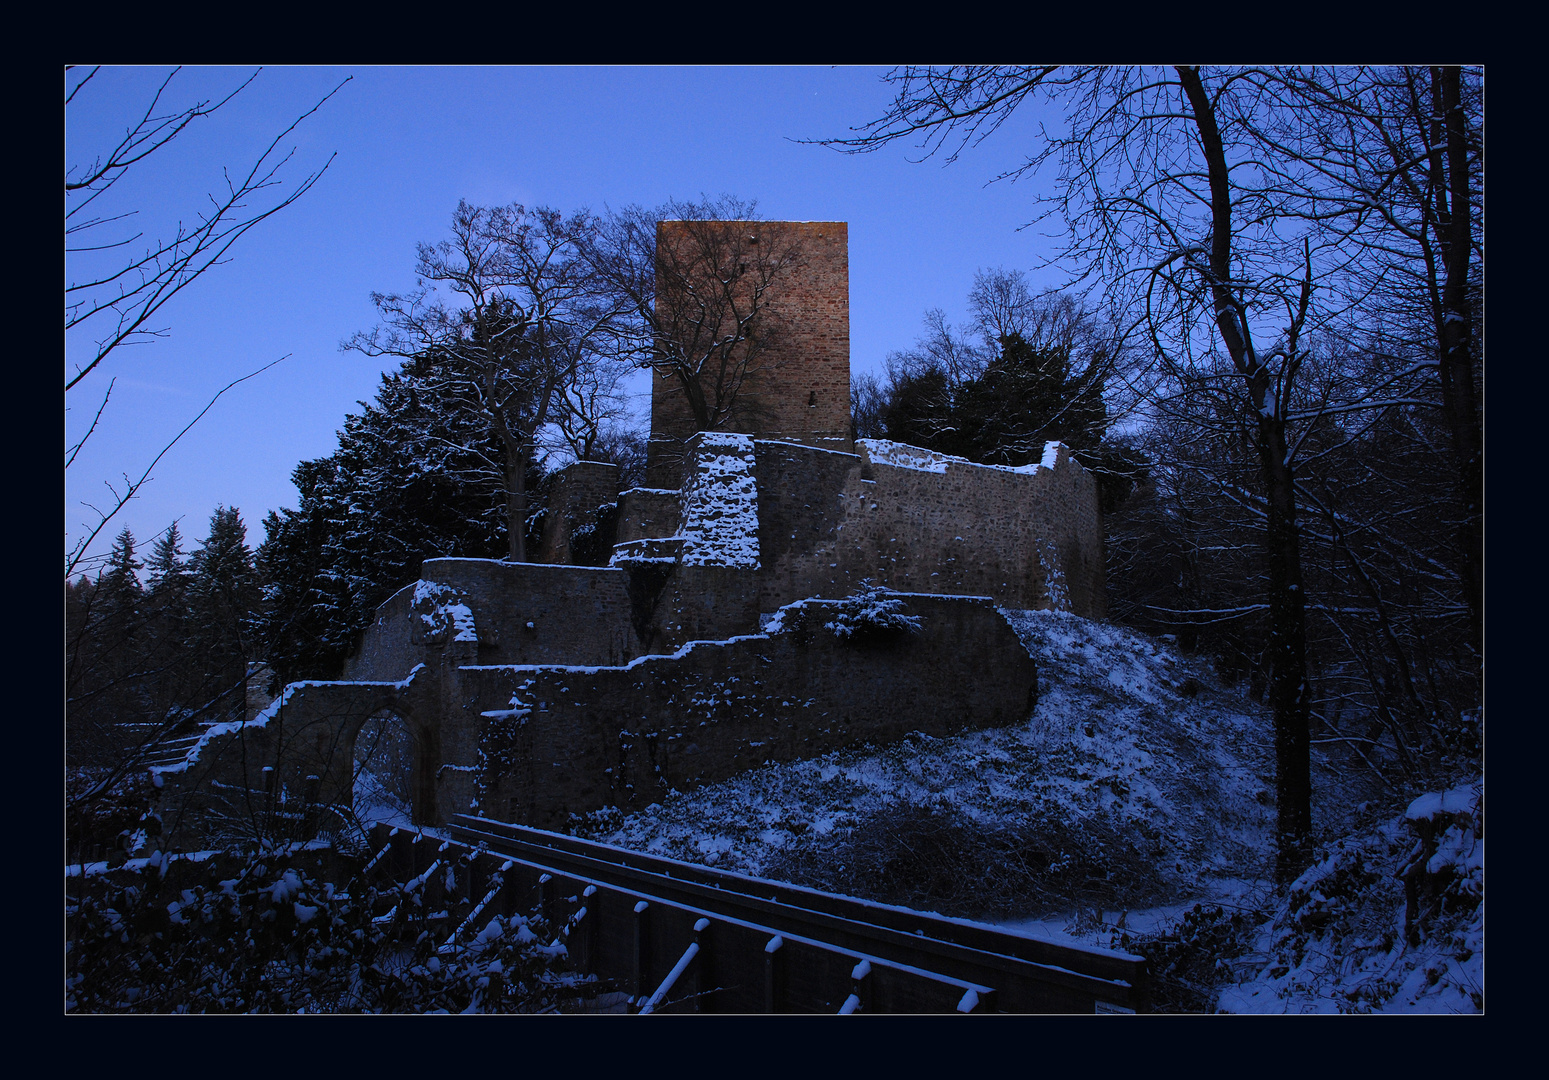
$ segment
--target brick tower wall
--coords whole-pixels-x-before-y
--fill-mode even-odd
[[[764,351],[744,384],[738,401],[747,400],[749,409],[733,417],[726,430],[845,451],[853,450],[850,427],[850,355],[847,222],[682,222],[666,221],[658,223],[657,250],[691,241],[690,229],[703,230],[708,224],[757,236],[767,251],[794,246],[800,255],[774,279],[769,291],[769,308],[780,328],[777,343]],[[670,375],[656,374],[652,378],[651,440],[648,452],[648,486],[676,489],[682,442],[696,429],[680,384]]]

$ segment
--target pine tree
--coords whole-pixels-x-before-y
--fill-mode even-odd
[[[149,592],[152,596],[177,597],[180,604],[185,593],[189,576],[182,549],[182,538],[175,520],[156,542],[150,558],[145,565],[149,572],[147,581]]]
[[[246,529],[237,508],[217,507],[211,518],[209,535],[190,559],[191,577],[188,588],[188,646],[211,690],[221,692],[244,679],[247,660],[255,655],[250,638],[250,627],[258,612],[260,595],[253,554],[246,544]]]
[[[66,758],[74,764],[98,766],[109,764],[127,738],[122,725],[137,718],[143,705],[144,688],[138,675],[146,639],[143,612],[144,595],[137,574],[141,567],[132,533],[126,528],[117,536],[106,564],[92,583],[83,577],[67,590],[66,625]]]
[[[124,528],[116,538],[107,563],[99,577],[96,599],[99,618],[112,627],[114,635],[129,635],[137,628],[144,593],[137,575],[143,564],[136,558],[135,541],[130,529]]]
[[[485,421],[445,399],[445,381],[427,376],[423,365],[410,360],[398,372],[383,376],[374,402],[346,419],[335,454],[299,464],[292,476],[300,494],[298,509],[271,514],[264,522],[266,538],[257,555],[265,587],[262,639],[265,656],[281,680],[336,677],[380,603],[417,576],[423,559],[446,556],[498,559],[508,551],[505,477],[489,463],[502,461],[502,450]],[[535,545],[540,534],[545,478],[539,466],[531,462],[524,487],[535,495],[527,521],[527,542]]]
[[[1061,344],[1036,348],[1015,331],[1000,337],[1000,355],[976,378],[962,383],[953,398],[954,425],[966,457],[989,464],[1021,465],[1039,460],[1047,441],[1061,441],[1083,464],[1095,463],[1096,453],[1107,431],[1107,411],[1103,399],[1105,362],[1100,358],[1086,365],[1086,374],[1072,372],[1070,347]]]
[[[944,370],[937,367],[929,367],[921,371],[912,373],[900,373],[889,389],[887,404],[881,409],[881,423],[886,439],[957,455],[962,448],[954,420],[953,389]]]

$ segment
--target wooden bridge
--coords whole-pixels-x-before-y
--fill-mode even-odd
[[[616,988],[619,1007],[632,1012],[1029,1013],[1138,1012],[1148,1010],[1144,959],[1111,950],[1061,945],[1004,932],[989,926],[735,874],[497,821],[462,815],[451,821],[451,842],[383,825],[373,831],[374,862],[398,879],[420,877],[454,853],[472,857],[471,870],[457,885],[474,907],[461,926],[480,918],[538,909],[561,934],[574,966]]]

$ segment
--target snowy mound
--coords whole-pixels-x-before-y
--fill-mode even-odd
[[[1257,932],[1244,979],[1222,989],[1217,1004],[1220,1011],[1254,1013],[1468,1013],[1482,1011],[1484,979],[1482,780],[1443,791],[1429,792],[1412,801],[1404,813],[1378,819],[1323,847],[1319,860],[1291,884]]]
[[[629,817],[609,810],[575,822],[576,832],[626,847],[881,900],[970,916],[1023,917],[1076,906],[1137,907],[1190,893],[1208,876],[1259,877],[1272,823],[1268,723],[1251,702],[1216,685],[1213,676],[1142,635],[1055,611],[1004,613],[1039,664],[1040,702],[1026,723],[944,739],[916,735],[892,747],[840,751],[809,761],[766,766],[732,780],[678,795]]]

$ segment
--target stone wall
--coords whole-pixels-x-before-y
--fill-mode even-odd
[[[472,559],[438,558],[423,561],[420,580],[397,592],[381,606],[358,651],[345,666],[345,680],[401,680],[416,664],[428,663],[450,646],[468,663],[558,663],[623,664],[642,651],[635,630],[629,575],[625,570]]]
[[[989,600],[911,595],[903,598],[921,622],[921,632],[872,640],[841,640],[821,627],[830,605],[815,603],[803,629],[694,645],[671,656],[647,656],[621,668],[464,667],[457,670],[458,686],[452,697],[482,721],[477,740],[468,740],[469,727],[442,734],[445,760],[471,766],[480,813],[539,827],[563,828],[571,816],[611,806],[637,810],[670,792],[721,780],[767,761],[789,761],[864,742],[887,743],[915,730],[938,736],[1025,720],[1032,710],[1036,688],[1035,663]]]
[[[779,629],[718,642],[695,642],[670,655],[643,656],[626,665],[476,665],[454,639],[427,651],[428,660],[400,680],[293,684],[252,721],[212,727],[182,765],[157,770],[164,819],[183,847],[222,830],[256,827],[274,813],[315,815],[330,803],[349,803],[356,736],[369,717],[391,715],[406,724],[414,739],[413,783],[415,820],[431,824],[471,809],[541,827],[563,827],[571,816],[611,806],[638,809],[670,792],[720,780],[767,761],[789,761],[864,742],[887,743],[915,730],[938,736],[1026,720],[1035,704],[1036,667],[1014,632],[988,599],[905,595],[906,613],[919,619],[919,630],[840,638],[824,627],[839,605],[816,600],[784,609]],[[728,567],[683,568],[730,574]]]
[[[858,446],[864,465],[848,478],[842,494],[842,519],[835,533],[836,560],[852,574],[871,574],[881,583],[900,590],[991,595],[1006,607],[1064,609],[1097,620],[1106,616],[1101,529],[1095,479],[1057,443],[1047,444],[1041,463],[1014,469],[981,465],[942,455],[911,459],[911,447],[865,439]]]
[[[1058,444],[1049,443],[1042,463],[1014,470],[980,465],[887,442],[862,440],[855,455],[760,439],[755,445],[761,560],[761,609],[767,611],[806,596],[840,597],[854,593],[864,578],[901,591],[957,595],[986,595],[1011,608],[1058,608],[1096,619],[1106,617],[1101,528],[1094,479]]]
[[[192,850],[230,841],[249,841],[262,836],[291,836],[339,826],[342,819],[327,816],[327,806],[352,804],[356,737],[370,717],[394,715],[408,724],[414,736],[415,758],[411,786],[415,818],[430,821],[440,815],[437,787],[441,758],[439,711],[425,696],[438,685],[433,678],[421,678],[424,669],[398,682],[304,682],[291,684],[253,719],[210,726],[180,764],[151,769],[167,851]]]
[[[682,222],[666,221],[658,223],[657,249],[694,244],[693,233],[711,228],[758,237],[765,250],[793,248],[800,253],[793,265],[777,274],[769,290],[769,309],[778,324],[778,335],[750,366],[737,398],[744,405],[727,430],[805,443],[851,449],[849,390],[850,362],[847,222]],[[659,372],[653,376],[649,481],[654,487],[676,487],[679,482],[676,470],[682,442],[697,430],[679,381]]]
[[[675,489],[631,488],[619,494],[618,530],[615,543],[628,543],[644,539],[672,537],[677,533],[680,510],[680,491]]]
[[[618,466],[609,463],[578,460],[558,471],[551,486],[537,561],[552,564],[570,564],[576,561],[572,549],[572,535],[578,527],[596,527],[597,511],[603,506],[616,503],[619,496]]]

